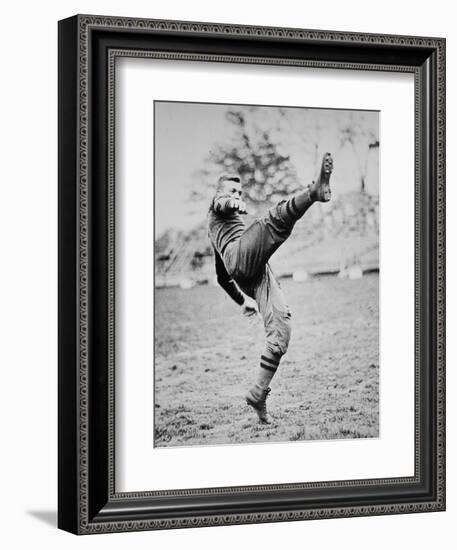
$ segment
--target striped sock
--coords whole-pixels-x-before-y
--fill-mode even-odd
[[[282,218],[288,226],[293,226],[297,220],[301,218],[312,204],[314,201],[311,196],[310,188],[308,187],[306,190],[281,203],[281,216]]]
[[[258,370],[257,381],[257,385],[264,389],[268,387],[278,367],[280,361],[280,357],[276,357],[271,355],[262,355],[261,357],[260,366]]]
[[[277,369],[280,361],[279,357],[268,356],[266,355],[262,355],[261,357],[260,366],[267,371],[276,372]]]
[[[314,201],[312,197],[310,188],[308,187],[302,192],[296,195],[290,199],[291,206],[291,210],[295,215],[297,220],[303,215],[313,203]]]

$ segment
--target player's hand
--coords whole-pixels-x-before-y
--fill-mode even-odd
[[[237,208],[239,213],[242,214],[247,214],[247,207],[245,202],[241,200],[238,200],[238,206]]]
[[[245,296],[245,300],[242,306],[242,312],[244,316],[249,318],[257,316],[260,316],[257,304],[253,299],[247,296]]]
[[[247,214],[247,210],[245,202],[239,199],[231,199],[230,206],[231,209],[236,210],[241,214]]]

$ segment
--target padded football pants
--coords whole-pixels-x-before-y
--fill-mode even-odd
[[[280,357],[286,353],[291,335],[291,313],[281,289],[268,263],[271,256],[290,235],[294,225],[304,212],[297,212],[293,199],[283,200],[273,207],[263,216],[254,221],[237,240],[229,243],[224,252],[224,263],[228,272],[247,295],[255,299],[264,322],[266,345],[266,352],[272,357]]]

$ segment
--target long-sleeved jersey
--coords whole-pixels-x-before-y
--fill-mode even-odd
[[[229,295],[236,303],[242,305],[244,301],[244,297],[236,284],[226,270],[223,260],[223,256],[226,246],[234,240],[238,239],[245,229],[245,224],[242,218],[236,209],[230,208],[231,197],[227,195],[217,195],[213,199],[208,212],[208,234],[214,250],[215,256],[215,264],[218,283]]]
[[[209,237],[214,247],[222,258],[226,247],[230,242],[239,238],[245,229],[245,224],[241,216],[236,209],[230,208],[230,203],[233,199],[227,195],[216,195],[212,201],[208,214],[208,229]]]
[[[225,267],[224,263],[222,259],[216,250],[214,250],[215,256],[215,266],[217,278],[218,283],[237,304],[242,305],[244,302],[244,296],[239,289],[235,282],[232,278],[228,273]]]

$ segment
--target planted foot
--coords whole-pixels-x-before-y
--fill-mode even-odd
[[[268,414],[266,406],[266,400],[271,390],[268,388],[259,390],[257,386],[255,386],[249,390],[246,396],[246,401],[248,405],[252,407],[255,411],[259,419],[259,422],[263,424],[269,424],[272,422],[271,418]]]

